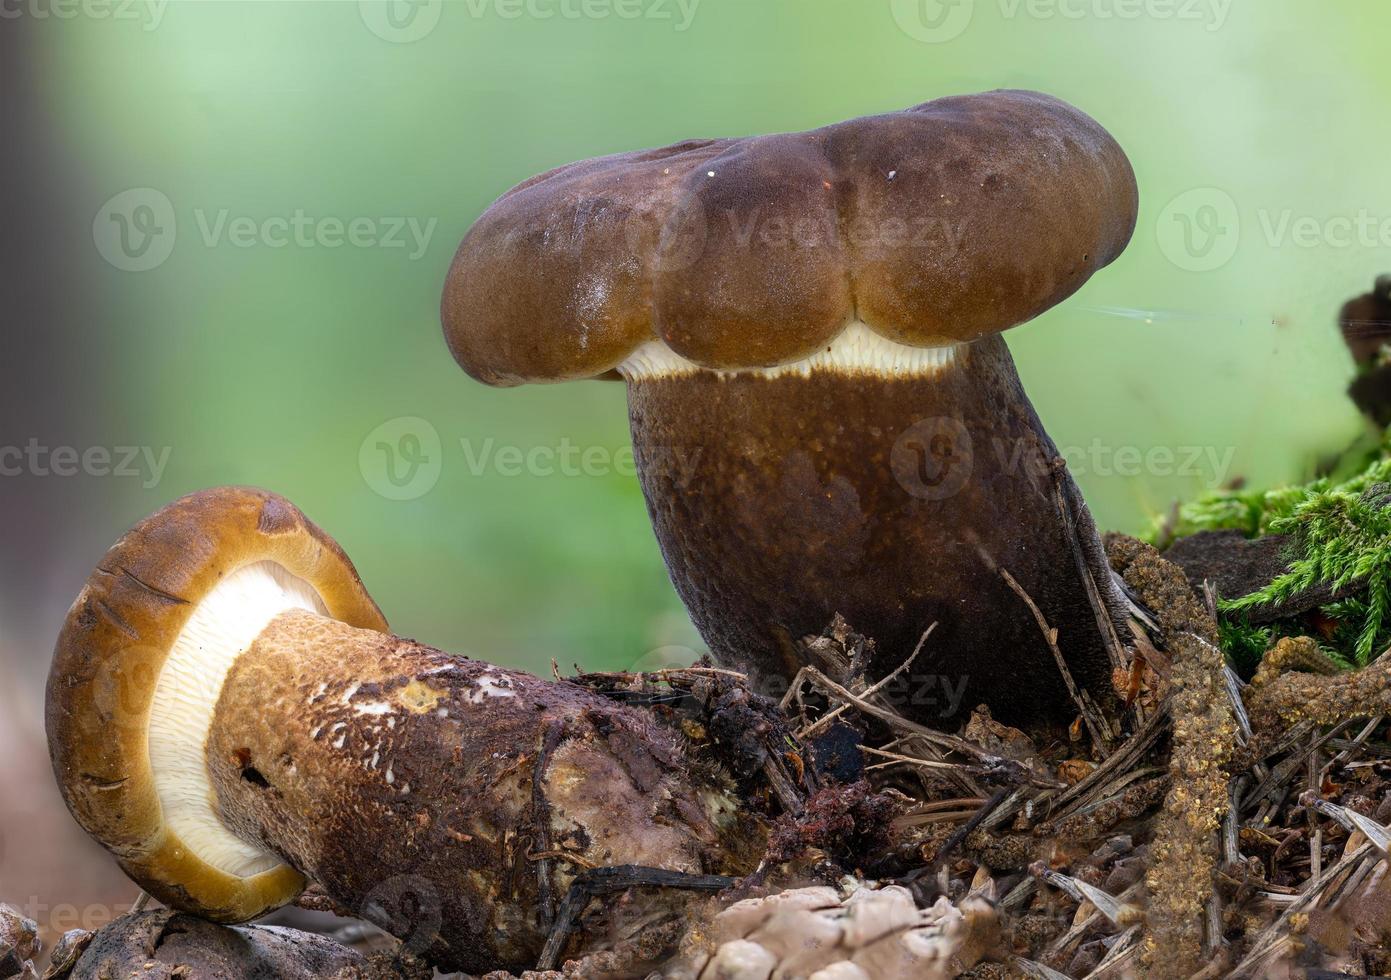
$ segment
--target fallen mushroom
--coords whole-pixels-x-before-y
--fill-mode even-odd
[[[650,717],[571,684],[554,683],[388,635],[383,618],[339,546],[285,499],[256,489],[224,488],[186,496],[139,524],[111,548],[73,605],[58,640],[48,686],[47,728],[54,769],[68,806],[81,825],[115,855],[129,875],[166,905],[220,922],[243,922],[291,901],[311,879],[335,900],[404,940],[407,948],[446,968],[478,973],[533,964],[548,935],[550,915],[580,870],[608,865],[653,867],[681,873],[743,872],[761,850],[761,827],[734,803],[715,767],[696,765],[685,745]]]
[[[801,667],[795,642],[819,631],[837,612],[878,643],[880,677],[902,662],[933,622],[931,675],[970,684],[959,705],[986,703],[1007,720],[1077,712],[1037,618],[1001,573],[1009,573],[1038,606],[1078,685],[1103,700],[1125,623],[1088,510],[1028,400],[1000,334],[1068,297],[1123,250],[1136,224],[1137,188],[1128,159],[1104,128],[1071,106],[1039,93],[1004,91],[939,101],[800,134],[694,142],[573,164],[529,180],[504,195],[473,225],[456,254],[443,294],[442,319],[452,354],[469,375],[493,386],[619,376],[627,381],[635,456],[648,507],[674,584],[717,660],[787,680]]]

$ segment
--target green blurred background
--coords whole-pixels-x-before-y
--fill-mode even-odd
[[[1103,527],[1138,531],[1177,500],[1240,475],[1259,485],[1296,479],[1359,435],[1360,421],[1341,394],[1352,370],[1332,323],[1339,305],[1391,268],[1388,183],[1391,5],[1352,0],[590,0],[425,0],[418,3],[0,0],[6,71],[8,314],[3,446],[146,447],[136,475],[43,476],[33,464],[0,481],[7,530],[0,612],[9,714],[33,736],[45,661],[63,612],[105,547],[137,518],[194,488],[244,482],[284,492],[343,543],[398,633],[530,669],[627,667],[701,646],[668,582],[628,460],[624,388],[603,382],[492,391],[456,368],[441,339],[436,303],[457,240],[492,199],[529,175],[574,159],[690,138],[801,129],[949,95],[1006,86],[1041,89],[1073,102],[1103,122],[1132,156],[1143,194],[1139,228],[1128,252],[1068,303],[1008,336],[1028,391],[1059,446],[1080,448],[1075,472]],[[534,466],[514,475],[497,452],[594,448],[581,474]],[[1127,450],[1172,449],[1175,462],[1129,467]],[[418,464],[402,487],[386,475],[387,451]],[[313,223],[302,242],[281,227],[299,215]],[[1186,446],[1206,453],[1185,473]]]

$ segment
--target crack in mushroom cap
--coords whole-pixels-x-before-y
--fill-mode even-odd
[[[275,855],[239,839],[221,824],[206,766],[205,745],[222,683],[233,663],[271,619],[289,609],[307,609],[361,628],[386,632],[387,624],[340,547],[286,499],[254,488],[220,488],[185,496],[137,525],[107,552],[69,611],[56,646],[48,684],[46,726],[55,775],[69,809],[85,830],[110,850],[133,879],[164,904],[223,922],[246,921],[292,900],[304,886],[304,878]]]
[[[533,178],[505,194],[473,225],[454,258],[441,304],[445,335],[456,359],[470,375],[494,386],[603,376],[658,341],[680,363],[720,370],[764,369],[831,352],[848,328],[861,329],[891,344],[917,348],[950,347],[1024,323],[1069,296],[1124,249],[1134,230],[1139,199],[1133,170],[1120,147],[1096,121],[1060,100],[1034,92],[1000,91],[937,100],[902,112],[866,117],[799,134],[699,141],[579,162]]]

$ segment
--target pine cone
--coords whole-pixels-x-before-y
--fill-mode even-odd
[[[860,885],[843,901],[835,889],[827,887],[800,888],[764,898],[740,901],[717,915],[712,926],[713,951],[701,954],[666,974],[673,980],[767,980],[772,976],[810,980],[935,980],[956,976],[975,965],[998,944],[1000,930],[995,908],[986,896],[972,894],[957,907],[944,898],[928,909],[917,909],[910,892],[896,885],[876,890]]]

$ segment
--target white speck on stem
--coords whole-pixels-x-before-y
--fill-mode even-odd
[[[478,679],[476,689],[465,696],[470,703],[477,704],[488,698],[510,698],[515,697],[515,692],[511,688],[511,682],[508,678],[485,674]]]

